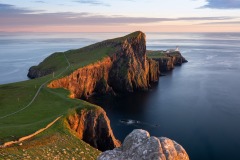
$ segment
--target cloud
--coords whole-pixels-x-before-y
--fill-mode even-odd
[[[0,20],[1,18],[0,29],[2,27],[6,28],[7,27],[13,27],[36,26],[65,26],[69,25],[73,26],[86,25],[118,25],[139,24],[154,23],[172,21],[188,21],[195,22],[204,20],[207,21],[231,20],[236,18],[234,17],[191,17],[169,18],[165,18],[143,17],[139,17],[117,16],[93,15],[92,13],[83,12],[79,13],[66,12],[52,13],[39,13],[42,11],[35,11],[24,9],[17,8],[12,5],[0,4]]]
[[[228,20],[236,18],[234,17],[222,16],[224,17],[185,17],[173,19],[171,20],[175,21],[173,20],[177,21],[181,21],[179,20],[184,21],[182,20],[190,21],[194,21],[209,20],[215,20],[213,21],[218,20]]]
[[[213,22],[201,23],[198,25],[226,25],[224,24],[229,25],[234,25],[239,24],[240,26],[240,21],[223,21],[221,22]]]
[[[107,6],[110,6],[110,4],[105,3],[95,0],[76,0],[78,1],[73,1],[76,2],[84,4],[95,5]]]
[[[33,2],[40,3],[47,3],[41,0],[38,0]]]
[[[17,8],[13,5],[5,4],[1,4],[0,2],[0,17],[8,16],[15,15],[27,14],[32,13],[37,11],[32,11],[27,9]]]
[[[220,9],[240,9],[240,0],[207,0],[207,4],[201,7],[201,8],[205,8]]]

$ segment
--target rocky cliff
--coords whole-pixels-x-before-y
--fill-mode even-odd
[[[101,61],[78,69],[68,76],[56,80],[52,82],[48,85],[48,87],[53,88],[58,88],[62,87],[68,89],[71,93],[70,97],[73,98],[81,98],[85,99],[86,98],[95,92],[102,93],[113,93],[112,89],[107,82],[109,78],[109,73],[113,63],[110,57],[107,57]]]
[[[80,68],[68,76],[62,78],[51,82],[47,87],[54,88],[58,88],[62,87],[70,90],[72,98],[81,98],[86,99],[94,93],[98,93],[103,94],[109,93],[114,94],[115,92],[119,93],[124,92],[130,92],[142,90],[148,90],[150,86],[151,82],[155,82],[158,81],[160,72],[159,71],[159,64],[155,61],[147,58],[146,53],[146,41],[145,34],[139,31],[126,36],[121,38],[121,42],[118,38],[118,41],[115,53],[105,58],[99,62]],[[117,43],[111,43],[115,45]]]
[[[180,52],[177,51],[177,52],[166,54],[167,56],[163,58],[152,58],[155,60],[159,62],[159,68],[161,72],[164,72],[169,71],[175,68],[174,67],[174,66],[178,66],[183,65],[181,64],[187,62],[187,60],[182,56]]]
[[[150,137],[149,133],[146,131],[140,129],[136,129],[126,137],[121,147],[110,150],[102,153],[98,158],[98,160],[129,160],[127,159],[136,160],[189,160],[188,154],[186,152],[183,147],[174,141],[164,137],[156,138],[158,137]]]
[[[159,63],[159,68],[160,72],[164,72],[172,70],[175,66],[179,66],[183,64],[184,63],[188,62],[181,54],[179,51],[165,52],[167,51],[147,51],[148,54],[147,55],[151,58]]]
[[[113,133],[111,129],[110,122],[104,110],[99,107],[98,109],[77,109],[67,117],[67,122],[69,126],[70,129],[74,131],[79,138],[88,143],[92,146],[102,151],[103,151],[115,148],[120,146],[120,141],[119,141],[115,138]]]

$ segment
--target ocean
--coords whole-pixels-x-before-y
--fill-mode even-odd
[[[140,128],[148,130],[151,135],[168,137],[174,140],[180,144],[185,148],[191,159],[196,160],[227,160],[239,160],[240,156],[238,153],[240,146],[240,49],[240,33],[146,33],[147,39],[147,49],[152,50],[164,50],[178,46],[182,54],[189,62],[177,67],[172,71],[167,73],[162,77],[157,85],[153,85],[149,92],[130,94],[114,97],[92,97],[90,101],[103,107],[106,111],[111,121],[111,126],[116,137],[122,141],[126,135],[130,133],[133,129]],[[65,51],[69,49],[79,48],[106,39],[125,35],[127,33],[16,33],[0,33],[0,84],[11,83],[28,79],[26,75],[30,66],[36,65],[53,52],[61,51]],[[134,120],[134,124],[126,124],[120,120]]]

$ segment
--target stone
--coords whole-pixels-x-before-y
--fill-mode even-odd
[[[37,69],[37,67],[36,66],[32,66],[31,68],[30,66],[27,76],[32,79],[40,77],[53,73],[54,72],[50,69],[43,70]]]
[[[177,143],[169,138],[163,137],[158,138],[153,136],[151,138],[150,135],[147,131],[140,129],[135,129],[126,137],[123,143],[119,148],[114,148],[116,149],[106,151],[100,154],[100,155],[97,160],[189,160],[189,156],[188,155],[182,146]]]

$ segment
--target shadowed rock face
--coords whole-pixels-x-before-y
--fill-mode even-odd
[[[121,50],[115,55],[113,56],[113,60],[114,62],[112,67],[109,73],[109,84],[113,89],[114,91],[121,92],[132,92],[138,90],[148,90],[152,81],[158,81],[159,73],[159,71],[157,67],[158,65],[147,59],[146,54],[146,38],[144,33],[140,32],[138,32],[137,36],[132,37],[125,39],[121,46]],[[154,77],[149,78],[150,73],[152,75],[158,75],[155,79],[151,79]],[[150,64],[156,64],[154,65],[149,66],[151,65]]]
[[[174,54],[167,54],[166,53],[167,57],[161,58],[153,58],[153,60],[157,61],[159,64],[159,68],[160,72],[164,72],[169,71],[175,68],[174,67],[174,66],[178,66],[182,65],[182,63],[188,62],[181,54],[179,51],[175,51]]]
[[[67,117],[67,121],[71,130],[75,131],[78,137],[87,143],[88,143],[92,146],[102,151],[103,151],[115,148],[120,146],[120,141],[117,140],[114,136],[112,130],[110,126],[110,122],[104,110],[99,108],[98,110],[88,110],[84,109],[79,111],[77,111],[73,114]]]
[[[106,94],[107,93],[114,94],[115,92],[119,93],[126,92],[132,92],[140,90],[148,90],[151,82],[155,82],[158,81],[160,72],[158,63],[151,59],[147,59],[146,54],[146,41],[145,34],[141,32],[135,32],[134,36],[128,36],[120,43],[118,45],[116,53],[106,58],[99,62],[87,66],[79,69],[75,71],[70,75],[60,79],[51,82],[47,87],[54,88],[60,88],[62,87],[68,89],[71,93],[70,97],[75,98],[81,98],[86,99],[94,93]]]
[[[150,137],[150,136],[148,132],[140,129],[136,129],[126,137],[121,147],[111,150],[103,152],[98,158],[98,160],[123,160],[127,159],[136,160],[189,160],[188,154],[186,152],[182,146],[178,144],[174,141],[164,137],[156,138],[158,137]]]
[[[54,72],[50,69],[46,70],[40,70],[36,69],[36,66],[32,66],[32,68],[31,66],[28,72],[27,76],[32,79],[40,77],[53,73]]]

